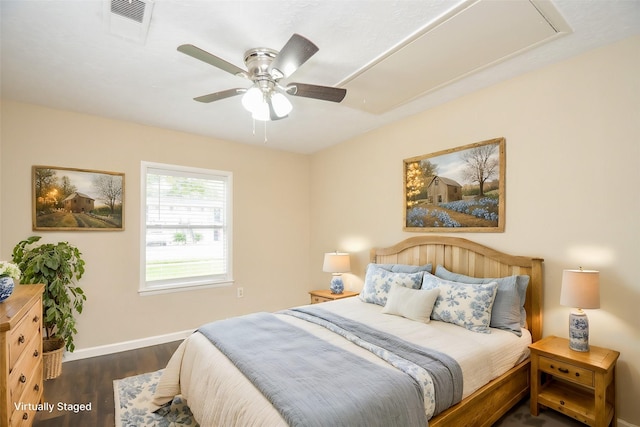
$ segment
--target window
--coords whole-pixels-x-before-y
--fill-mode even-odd
[[[231,198],[232,174],[228,172],[144,162],[142,166],[141,247],[141,293],[158,293],[179,290],[191,289],[195,287],[228,285],[232,283],[231,258]]]

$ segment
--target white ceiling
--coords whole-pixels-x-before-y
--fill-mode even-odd
[[[375,78],[361,79],[365,85],[352,90],[360,96],[372,96],[408,82],[403,78],[395,78],[377,62],[415,38],[417,34],[443,23],[454,11],[473,5],[477,0],[310,0],[282,1],[154,0],[147,40],[134,41],[112,33],[106,18],[109,14],[104,0],[0,0],[1,32],[1,93],[3,98],[189,132],[247,144],[265,144],[263,122],[256,122],[255,130],[250,114],[243,110],[238,97],[205,104],[192,101],[194,97],[235,87],[248,87],[248,82],[176,51],[176,47],[189,42],[244,69],[243,55],[246,50],[257,47],[280,49],[293,33],[299,33],[314,42],[321,50],[287,80],[328,86],[341,85],[348,90],[354,77],[368,72]],[[476,71],[441,79],[435,89],[420,89],[414,98],[378,115],[357,107],[361,98],[347,97],[343,104],[293,97],[294,110],[287,119],[266,123],[267,147],[302,153],[311,153],[402,118],[498,82],[615,41],[640,33],[640,0],[534,0],[538,7],[557,9],[556,18],[568,24],[567,34],[527,49],[489,66],[476,67]],[[487,42],[459,51],[460,39],[454,36],[437,42],[446,51],[463,55],[487,49]],[[434,55],[416,55],[413,67],[427,71],[433,64]],[[528,0],[480,0],[485,3],[506,4]]]

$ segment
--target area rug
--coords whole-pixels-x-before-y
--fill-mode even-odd
[[[178,395],[171,403],[154,413],[149,406],[155,392],[156,387],[163,370],[159,370],[114,381],[115,417],[115,427],[180,427],[185,426],[198,427],[198,423],[194,419],[190,409]]]

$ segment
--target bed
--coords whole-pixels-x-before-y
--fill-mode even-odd
[[[323,324],[324,318],[315,323],[308,320],[319,313],[323,316],[348,317],[348,321],[358,325],[373,325],[386,336],[394,335],[404,342],[442,346],[437,352],[455,360],[464,379],[457,392],[462,400],[445,410],[440,403],[427,404],[427,395],[433,395],[432,385],[422,389],[429,426],[490,426],[529,392],[529,369],[528,344],[542,338],[542,259],[506,254],[462,238],[443,236],[419,236],[410,238],[389,247],[372,249],[365,285],[361,296],[310,306],[305,306],[271,315],[279,321],[301,329],[348,354],[339,356],[345,362],[332,367],[335,378],[353,369],[347,362],[353,357],[373,365],[386,365],[382,371],[397,370],[379,355],[368,351],[340,327],[335,331]],[[291,424],[281,410],[274,407],[272,395],[268,398],[240,370],[242,362],[233,363],[220,349],[211,343],[206,329],[201,328],[182,343],[168,364],[156,392],[154,404],[160,406],[172,400],[175,395],[183,396],[200,425],[283,426]],[[398,302],[401,295],[410,294],[409,287],[393,285],[384,304],[367,302],[370,271],[398,278],[412,277],[416,273],[389,272],[396,267],[429,266],[418,294],[423,298],[429,288],[427,276],[437,295],[444,297],[445,290],[460,285],[455,281],[446,281],[452,277],[461,282],[483,283],[471,286],[484,292],[497,288],[495,278],[527,277],[526,296],[519,317],[522,321],[517,331],[494,327],[494,318],[480,333],[468,324],[456,324],[457,319],[448,319],[443,298],[436,300],[427,320],[419,321],[389,307],[392,301]],[[325,406],[321,410],[328,414],[338,411]],[[437,269],[451,276],[433,276]],[[214,322],[223,333],[230,329]],[[474,282],[472,278],[492,278]],[[315,391],[315,381],[308,386]]]

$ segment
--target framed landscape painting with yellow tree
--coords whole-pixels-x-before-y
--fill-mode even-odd
[[[450,232],[503,232],[505,224],[505,138],[493,139],[404,160],[404,230],[423,232],[427,231]]]
[[[124,173],[45,166],[32,166],[33,196],[32,222],[34,230],[83,230],[116,231],[124,229]]]

